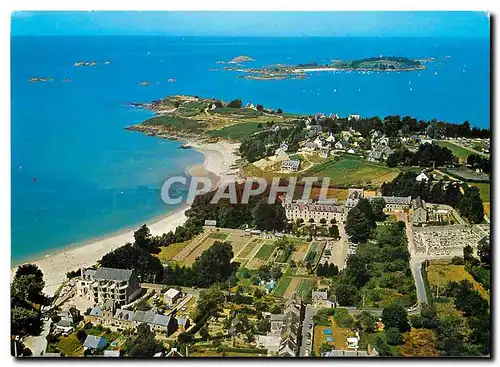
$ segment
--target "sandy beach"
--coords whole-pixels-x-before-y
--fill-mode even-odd
[[[133,233],[136,228],[114,233],[85,243],[72,245],[51,254],[47,254],[40,258],[29,261],[39,266],[43,271],[46,284],[44,290],[47,295],[52,295],[65,280],[67,272],[79,268],[92,266],[107,253],[129,242],[133,242]],[[215,184],[219,184],[225,180],[236,179],[236,171],[230,168],[235,162],[237,158],[233,153],[238,148],[238,144],[224,143],[211,143],[207,144],[196,142],[188,142],[191,146],[201,152],[206,157],[203,165],[191,167],[188,171],[192,176],[208,176],[213,178]],[[186,220],[185,212],[188,208],[184,207],[161,218],[155,218],[146,222],[153,235],[160,235],[170,231],[183,224]],[[12,267],[11,278],[14,274],[16,267]]]

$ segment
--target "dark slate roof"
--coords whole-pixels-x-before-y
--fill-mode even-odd
[[[135,312],[133,317],[133,321],[141,323],[152,323],[155,316],[155,315],[154,311],[150,310],[146,311],[137,311]]]
[[[160,315],[161,314],[156,314],[153,319],[152,323],[156,325],[164,326],[168,326],[168,323],[169,325],[171,319],[170,316]]]
[[[134,312],[129,310],[119,309],[115,312],[114,318],[128,321],[132,321],[132,320],[134,316]]]
[[[132,274],[133,270],[123,269],[109,268],[103,267],[99,267],[96,271],[93,278],[106,280],[123,281],[128,281],[130,278]]]

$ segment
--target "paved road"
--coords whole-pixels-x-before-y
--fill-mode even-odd
[[[418,301],[420,304],[427,303],[427,297],[421,271],[421,261],[417,261],[413,260],[410,263],[412,267],[412,272],[414,277]]]
[[[31,336],[26,338],[24,342],[27,347],[31,350],[34,356],[40,356],[45,352],[47,345],[47,340],[46,338],[50,331],[51,321],[50,319],[44,322],[42,331],[39,336]]]
[[[413,275],[416,288],[417,298],[419,304],[427,303],[427,297],[423,280],[421,272],[421,264],[423,260],[419,258],[415,255],[415,251],[413,235],[413,228],[412,224],[409,220],[409,216],[407,214],[405,220],[406,227],[406,231],[408,246],[408,250],[410,255],[410,259],[409,263]]]
[[[312,335],[313,334],[313,330],[309,329],[309,323],[312,323],[312,319],[314,315],[320,310],[310,305],[307,305],[306,308],[304,320],[302,326],[302,341],[299,353],[300,356],[305,356],[305,353],[306,349],[312,350],[312,338],[311,341],[311,345],[309,346],[305,343],[307,343],[307,334],[310,330]]]

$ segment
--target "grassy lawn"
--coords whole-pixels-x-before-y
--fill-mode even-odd
[[[365,335],[368,343],[373,346],[376,345],[376,340],[378,337],[387,343],[387,339],[385,333],[382,331],[374,333],[370,334],[363,334],[361,335]],[[399,346],[395,346],[389,345],[389,348],[393,356],[398,356],[400,355]]]
[[[489,292],[484,289],[481,284],[474,280],[472,276],[466,271],[464,265],[454,265],[444,261],[435,261],[430,263],[427,269],[427,276],[432,290],[435,294],[437,285],[440,289],[444,289],[448,282],[455,281],[467,280],[473,284],[474,289],[478,290],[481,295],[482,296],[489,301]]]
[[[337,325],[333,317],[329,318],[331,325],[329,326],[315,326],[314,332],[314,336],[313,347],[318,357],[320,354],[320,348],[323,343],[327,343],[331,346],[336,349],[347,349],[347,337],[354,336],[354,332],[348,328],[342,328]],[[328,328],[332,330],[332,335],[329,335],[333,338],[333,342],[327,342],[326,337],[324,334],[324,330]]]
[[[60,351],[66,356],[83,356],[83,346],[77,338],[76,333],[72,333],[67,337],[62,336],[59,340],[58,345]]]
[[[292,278],[288,276],[282,276],[280,280],[274,290],[273,295],[277,297],[282,297],[284,294],[289,285],[290,285]]]
[[[259,250],[255,256],[257,258],[263,260],[268,260],[273,252],[275,247],[275,245],[273,244],[264,244]]]
[[[229,234],[228,233],[220,232],[215,232],[210,234],[209,238],[219,239],[220,240],[224,240],[228,238],[229,236]]]
[[[203,125],[196,120],[180,117],[168,116],[159,116],[151,118],[142,123],[145,125],[154,126],[169,126],[173,128],[185,130],[190,130],[192,131],[201,129]]]
[[[316,281],[312,279],[302,279],[300,283],[296,290],[296,292],[302,299],[306,299],[309,298],[313,289],[316,284]]]
[[[245,108],[221,107],[223,108],[218,108],[210,112],[213,114],[230,115],[237,115],[247,117],[257,117],[262,115],[263,113],[254,109],[249,108]]]
[[[330,185],[337,186],[346,186],[357,185],[361,186],[370,185],[380,186],[384,182],[391,181],[400,171],[396,168],[390,168],[386,166],[370,162],[360,158],[354,157],[345,157],[338,160],[332,160],[318,165],[307,171],[304,175],[331,177]]]
[[[452,154],[458,157],[460,161],[465,161],[468,156],[475,153],[467,149],[457,145],[448,141],[436,141],[436,142],[439,146],[449,148],[447,149],[451,150]]]
[[[190,241],[184,241],[186,242],[175,243],[170,245],[166,247],[161,247],[161,251],[160,252],[157,256],[161,261],[169,261],[186,246],[189,242]]]
[[[265,129],[265,124],[259,127],[259,123],[255,122],[242,122],[244,123],[239,123],[232,125],[224,127],[221,129],[208,131],[208,135],[209,134],[214,137],[220,137],[229,139],[234,140],[239,140],[252,134],[258,131],[261,131]]]

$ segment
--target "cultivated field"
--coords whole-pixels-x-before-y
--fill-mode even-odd
[[[370,185],[379,186],[384,182],[390,181],[398,175],[399,171],[397,168],[390,168],[384,165],[373,163],[357,157],[345,157],[338,160],[332,160],[314,167],[303,175],[330,177],[330,185],[337,186],[363,186]]]
[[[169,250],[171,246],[163,249],[159,256],[163,260],[173,260],[178,262],[183,265],[188,266],[192,265],[196,259],[206,250],[212,246],[216,241],[231,243],[236,261],[243,263],[247,258],[251,259],[252,251],[259,243],[260,239],[253,236],[249,236],[240,230],[225,229],[216,232],[206,231],[188,243],[183,243],[178,249],[176,244],[172,245],[177,252],[173,257]]]

